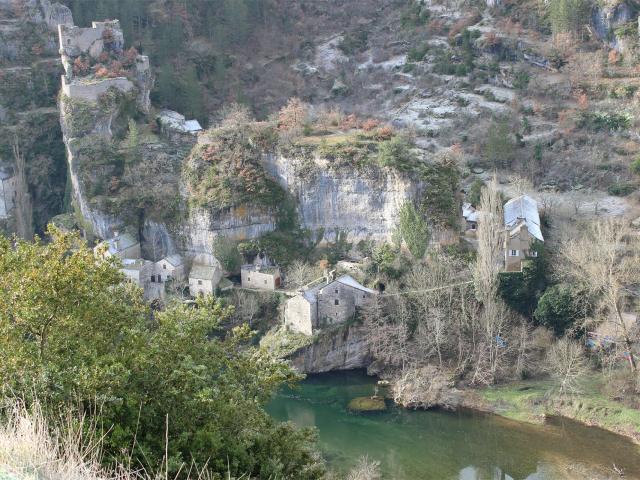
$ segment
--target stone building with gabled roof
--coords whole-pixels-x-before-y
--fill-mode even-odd
[[[537,202],[532,198],[526,195],[522,195],[507,202],[504,206],[504,216],[505,238],[504,242],[505,268],[506,271],[520,271],[522,268],[522,262],[529,258],[537,256],[537,252],[531,248],[536,241],[545,242],[542,234]]]
[[[183,257],[178,254],[167,255],[167,256],[155,263],[155,272],[152,281],[161,283],[169,280],[184,281],[185,279],[185,269]]]
[[[213,294],[220,281],[222,278],[222,270],[219,265],[208,265],[196,263],[194,263],[189,274],[189,291],[192,296],[205,295]]]
[[[302,290],[294,297],[287,301],[285,309],[285,326],[291,330],[311,336],[317,330],[346,322],[355,316],[357,309],[363,307],[373,299],[377,292],[362,285],[348,275],[344,275],[334,280],[328,279],[318,285]]]

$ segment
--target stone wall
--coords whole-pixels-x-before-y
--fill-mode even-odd
[[[84,83],[73,80],[69,81],[63,76],[61,77],[62,87],[62,93],[71,98],[80,99],[88,101],[96,102],[100,96],[107,92],[111,87],[126,93],[134,90],[134,84],[126,78],[122,77],[99,80],[91,83]]]
[[[316,302],[310,302],[302,296],[298,295],[288,300],[285,309],[285,326],[290,330],[311,336],[313,333],[313,327],[317,324],[316,307]]]
[[[356,307],[355,298],[357,290],[350,287],[346,286],[338,282],[334,282],[321,289],[318,294],[318,317],[317,328],[324,328],[331,325],[343,323],[352,318],[355,314]]]

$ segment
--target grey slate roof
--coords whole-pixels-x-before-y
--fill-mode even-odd
[[[163,259],[175,267],[179,266],[183,264],[183,259],[181,255],[177,254],[173,254],[167,256]]]
[[[504,219],[505,227],[511,230],[518,226],[522,222],[527,226],[529,233],[539,240],[544,241],[540,227],[540,220],[538,211],[537,202],[532,198],[526,195],[522,195],[507,202],[504,206]]]
[[[113,255],[123,251],[137,244],[139,242],[130,235],[125,233],[109,239],[105,240],[107,244],[109,253]]]
[[[340,283],[365,292],[374,294],[377,293],[376,291],[363,286],[350,276],[348,275],[344,275],[340,277],[335,281]]]
[[[214,279],[217,267],[204,265],[193,265],[189,275],[189,278],[201,279],[206,280],[212,280]]]

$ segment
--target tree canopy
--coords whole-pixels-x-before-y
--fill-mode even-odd
[[[232,310],[211,297],[200,299],[196,308],[177,303],[160,312],[153,312],[143,303],[140,289],[124,282],[114,259],[98,259],[78,236],[49,228],[50,242],[37,239],[33,243],[0,237],[0,298],[6,300],[0,303],[0,378],[5,396],[21,395],[28,402],[37,396],[52,412],[72,408],[92,417],[105,431],[105,453],[108,460],[122,460],[131,457],[134,463],[156,472],[166,460],[170,472],[176,473],[183,464],[206,465],[215,474],[250,474],[268,478],[321,478],[323,466],[314,449],[313,432],[276,422],[262,408],[282,382],[293,382],[297,377],[287,366],[250,345],[251,332],[246,325],[229,331],[222,326]],[[166,433],[168,444],[168,459],[164,459]]]

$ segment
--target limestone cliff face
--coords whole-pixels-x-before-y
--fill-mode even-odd
[[[366,368],[371,362],[371,357],[366,343],[364,326],[356,325],[349,325],[319,335],[312,344],[297,351],[290,358],[292,365],[299,371],[303,373],[318,373],[336,370],[346,370],[360,368]]]
[[[231,209],[224,211],[213,211],[201,208],[191,209],[184,230],[184,238],[186,250],[195,253],[212,253],[213,238],[220,235],[233,240],[243,240],[257,238],[266,233],[276,229],[276,220],[272,215],[255,210],[241,209]]]
[[[286,189],[297,199],[299,216],[302,225],[316,232],[323,230],[326,240],[332,241],[338,231],[347,233],[350,241],[371,240],[384,241],[389,240],[397,221],[399,211],[403,203],[408,199],[415,198],[421,186],[418,182],[389,169],[371,168],[364,170],[342,168],[336,169],[330,168],[326,161],[317,157],[305,164],[301,159],[285,157],[281,154],[264,155],[263,163],[266,170]]]

